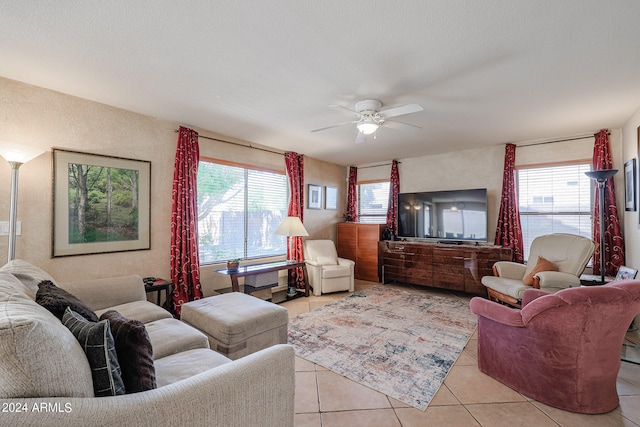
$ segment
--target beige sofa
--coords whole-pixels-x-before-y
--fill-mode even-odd
[[[56,284],[80,299],[98,315],[112,308],[124,316],[144,322],[153,350],[157,388],[137,393],[106,397],[94,397],[91,372],[85,353],[72,333],[52,314],[33,300],[41,280],[56,281],[42,270],[24,261],[16,260],[0,268],[0,424],[18,426],[178,426],[293,426],[295,375],[293,348],[287,345],[276,345],[233,361],[209,348],[207,337],[197,330],[175,319],[165,310],[147,301],[142,278],[134,276]]]

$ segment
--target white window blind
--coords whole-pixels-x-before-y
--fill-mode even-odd
[[[200,161],[198,175],[198,223],[200,262],[204,264],[217,262],[235,258],[246,259],[286,254],[286,237],[273,234],[286,214],[287,208],[287,184],[285,175],[275,172],[253,169],[208,161]]]
[[[528,260],[530,244],[536,236],[552,233],[568,233],[581,235],[590,238],[592,237],[591,223],[592,211],[592,181],[584,174],[591,169],[590,164],[575,164],[568,165],[521,169],[517,171],[519,206],[523,235],[524,257]]]
[[[390,182],[378,182],[358,184],[358,218],[360,223],[385,223],[388,207]]]

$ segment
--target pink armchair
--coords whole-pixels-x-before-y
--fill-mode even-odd
[[[619,402],[616,387],[616,381],[620,365],[620,354],[625,334],[634,317],[640,312],[640,280],[625,280],[601,286],[570,288],[554,293],[533,289],[526,291],[523,296],[521,309],[515,309],[478,297],[472,298],[470,308],[478,317],[478,366],[481,371],[524,395],[546,404],[569,411],[590,414],[606,413],[617,407]]]

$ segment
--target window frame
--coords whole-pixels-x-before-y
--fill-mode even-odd
[[[244,190],[244,237],[242,250],[243,256],[239,260],[250,260],[272,258],[280,257],[287,254],[287,245],[285,237],[283,251],[274,254],[257,256],[248,256],[248,227],[249,227],[247,215],[249,211],[248,206],[248,185],[247,178],[248,170],[260,172],[265,172],[285,176],[285,186],[286,200],[284,210],[284,216],[286,216],[286,212],[289,204],[290,194],[288,178],[286,180],[286,171],[283,169],[279,169],[260,166],[210,157],[200,156],[199,162],[213,163],[219,165],[239,168],[243,168]],[[228,259],[218,259],[220,260],[206,261],[199,260],[201,265],[211,265],[223,263]],[[199,251],[202,249],[199,238]]]
[[[362,221],[362,218],[371,218],[371,219],[380,217],[382,215],[361,215],[361,203],[362,199],[361,194],[361,186],[363,185],[381,183],[387,183],[390,187],[390,179],[376,179],[374,180],[365,180],[356,182],[358,198],[357,208],[358,208],[357,214],[358,222],[373,223],[378,224],[382,224],[386,223],[386,217],[388,210],[388,194],[387,196],[386,203],[387,205],[385,210],[384,217],[381,222],[371,221]]]
[[[515,166],[516,176],[516,184],[519,198],[521,193],[520,188],[520,177],[519,172],[522,170],[541,169],[568,166],[588,165],[590,170],[592,170],[592,159],[577,159],[568,161],[540,163],[535,164],[519,165]],[[583,216],[589,215],[589,224],[593,222],[594,185],[589,185],[590,200],[589,204],[590,208],[587,215],[586,211],[566,211],[552,212],[552,216],[568,216],[572,215]],[[549,215],[549,212],[524,212],[519,209],[520,220],[522,224],[522,216],[534,216]],[[593,230],[591,227],[590,231],[589,238],[593,239]],[[528,254],[529,247],[524,248],[525,254]],[[523,228],[523,242],[528,241],[525,238]],[[520,209],[520,203],[518,199],[518,205]],[[543,199],[543,203],[548,201]],[[526,258],[525,262],[529,261]]]

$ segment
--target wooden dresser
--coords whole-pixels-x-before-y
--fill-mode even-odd
[[[382,224],[340,223],[337,226],[337,251],[339,257],[349,259],[355,261],[355,278],[358,279],[377,282],[379,281],[378,243],[381,238],[382,232],[386,225]]]
[[[486,296],[486,289],[481,283],[481,277],[493,274],[492,269],[493,264],[498,261],[509,261],[513,258],[511,249],[497,246],[445,245],[430,243],[391,241],[380,241],[379,246],[379,252],[382,274],[382,282],[397,281],[419,285],[461,291],[473,294]]]

